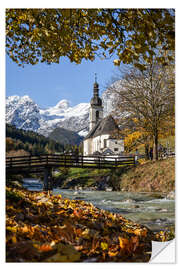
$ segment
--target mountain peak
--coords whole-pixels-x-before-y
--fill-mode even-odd
[[[7,101],[8,101],[12,103],[21,102],[33,102],[33,101],[28,95],[22,96],[15,95],[7,97]]]
[[[27,95],[25,95],[21,97],[21,99],[26,100],[33,100]]]
[[[44,135],[44,136],[48,136],[55,128],[60,127],[77,132],[81,135],[86,136],[88,132],[89,124],[89,111],[90,103],[81,103],[71,107],[68,100],[64,99],[60,100],[56,105],[47,109],[40,109],[38,105],[27,95],[23,96],[13,96],[7,97],[6,102],[6,122],[10,124],[14,125],[18,128],[22,128],[26,130],[32,130]],[[106,116],[109,112],[109,108],[112,109],[113,107],[113,94],[105,92],[103,95],[104,108],[106,108]],[[108,106],[105,104],[108,103]]]
[[[69,106],[69,101],[65,99],[62,99],[64,100],[60,100],[56,105],[55,108],[58,108],[65,109],[69,108],[70,104]]]
[[[20,97],[16,95],[12,95],[14,96],[10,96],[6,98],[7,100],[7,101],[11,102],[15,102],[19,101]]]

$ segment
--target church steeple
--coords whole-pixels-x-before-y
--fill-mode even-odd
[[[90,102],[91,105],[90,110],[90,131],[97,123],[97,122],[103,118],[103,112],[102,101],[100,97],[99,96],[99,84],[97,82],[97,75],[95,72],[95,81],[93,89],[93,96]]]
[[[95,72],[95,81],[93,89],[93,99],[92,97],[90,104],[91,102],[92,107],[93,105],[98,106],[102,106],[102,101],[100,97],[99,99],[99,84],[97,82],[97,75]]]

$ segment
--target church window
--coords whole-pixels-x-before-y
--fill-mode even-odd
[[[99,111],[96,111],[96,121],[100,120],[99,119]]]
[[[114,148],[114,151],[118,151],[119,149],[118,148]]]
[[[107,146],[107,139],[104,139],[104,148],[108,147]]]

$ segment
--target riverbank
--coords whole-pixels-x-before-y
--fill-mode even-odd
[[[148,262],[151,255],[151,240],[158,239],[149,229],[145,227],[122,217],[121,215],[98,209],[90,203],[79,200],[71,200],[63,198],[59,195],[49,195],[44,192],[33,192],[15,188],[7,187],[7,200],[6,205],[7,209],[6,230],[7,234],[6,239],[6,244],[7,248],[6,255],[7,262],[102,262]]]
[[[101,170],[84,169],[78,168],[66,169],[56,173],[54,177],[54,181],[56,185],[61,188],[79,190],[86,189],[93,190],[106,190],[120,191],[137,192],[158,192],[167,193],[174,192],[175,188],[175,158],[168,158],[168,159],[156,161],[145,161],[140,160],[140,163],[135,167],[131,168],[111,170],[107,169]]]
[[[123,191],[134,192],[159,192],[169,194],[175,192],[175,158],[172,157],[164,160],[154,161],[149,161],[143,164],[140,164],[134,168],[132,168],[123,173],[120,178],[119,188]]]

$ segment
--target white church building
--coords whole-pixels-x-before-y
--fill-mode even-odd
[[[123,151],[124,153],[124,140],[121,138],[119,138],[119,130],[118,126],[112,116],[110,115],[104,118],[103,117],[103,110],[102,101],[100,97],[99,96],[99,86],[95,79],[93,92],[93,96],[90,103],[90,111],[89,115],[90,119],[90,126],[88,135],[85,138],[83,142],[83,152],[84,156],[93,155],[117,155],[115,156],[122,154]]]

